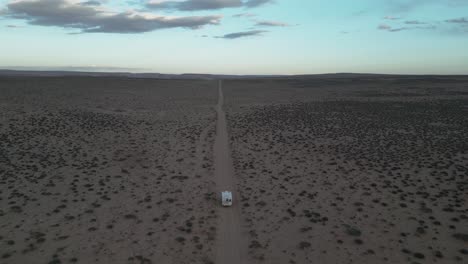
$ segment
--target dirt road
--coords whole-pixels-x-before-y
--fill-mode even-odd
[[[240,214],[239,197],[237,192],[233,166],[229,144],[229,139],[227,129],[226,116],[223,108],[224,100],[222,86],[222,82],[220,79],[218,90],[219,94],[217,108],[217,122],[216,135],[214,149],[215,174],[216,178],[216,187],[218,199],[220,200],[220,192],[225,190],[232,191],[233,195],[233,206],[225,208],[221,207],[221,201],[219,206],[220,214],[217,232],[217,241],[216,264],[238,264],[245,263],[244,247],[246,246],[243,242],[240,227]]]

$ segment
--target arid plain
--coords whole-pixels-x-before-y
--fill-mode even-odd
[[[466,263],[468,257],[468,77],[351,75],[322,75],[273,78],[213,80],[163,80],[114,77],[1,77],[0,85],[0,263],[221,263],[226,254],[238,254],[243,263]],[[219,164],[214,154],[227,151],[222,164],[231,163],[234,204],[233,208],[222,208],[219,199]],[[220,121],[226,115],[228,145],[215,149]],[[239,231],[229,244],[231,234],[222,228]],[[237,250],[227,253],[226,245]],[[230,225],[222,224],[228,217]]]

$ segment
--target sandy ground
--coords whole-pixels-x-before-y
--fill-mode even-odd
[[[248,230],[250,263],[466,263],[468,259],[468,81],[464,79],[416,79],[351,80],[345,79],[240,80],[224,82],[224,87],[235,168],[241,196],[241,212],[244,229]]]
[[[214,263],[217,220],[216,203],[214,199],[213,152],[216,119],[217,83],[202,81],[162,81],[103,78],[23,78],[23,79],[0,79],[0,263]]]
[[[0,263],[341,263],[466,263],[468,255],[468,78],[344,76],[322,78],[263,79],[214,81],[71,77],[63,78],[0,78]],[[229,208],[220,207],[219,192],[226,189],[234,191],[234,206]]]

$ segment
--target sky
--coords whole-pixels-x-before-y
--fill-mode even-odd
[[[345,72],[364,73],[419,74],[468,74],[468,0],[170,0],[100,0],[83,1],[75,0],[0,0],[0,69],[25,69],[146,72],[173,73],[248,74],[311,74]]]

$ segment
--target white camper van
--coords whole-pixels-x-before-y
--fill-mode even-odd
[[[223,206],[227,207],[232,206],[232,193],[228,191],[223,191],[221,194],[222,202],[222,206]]]

